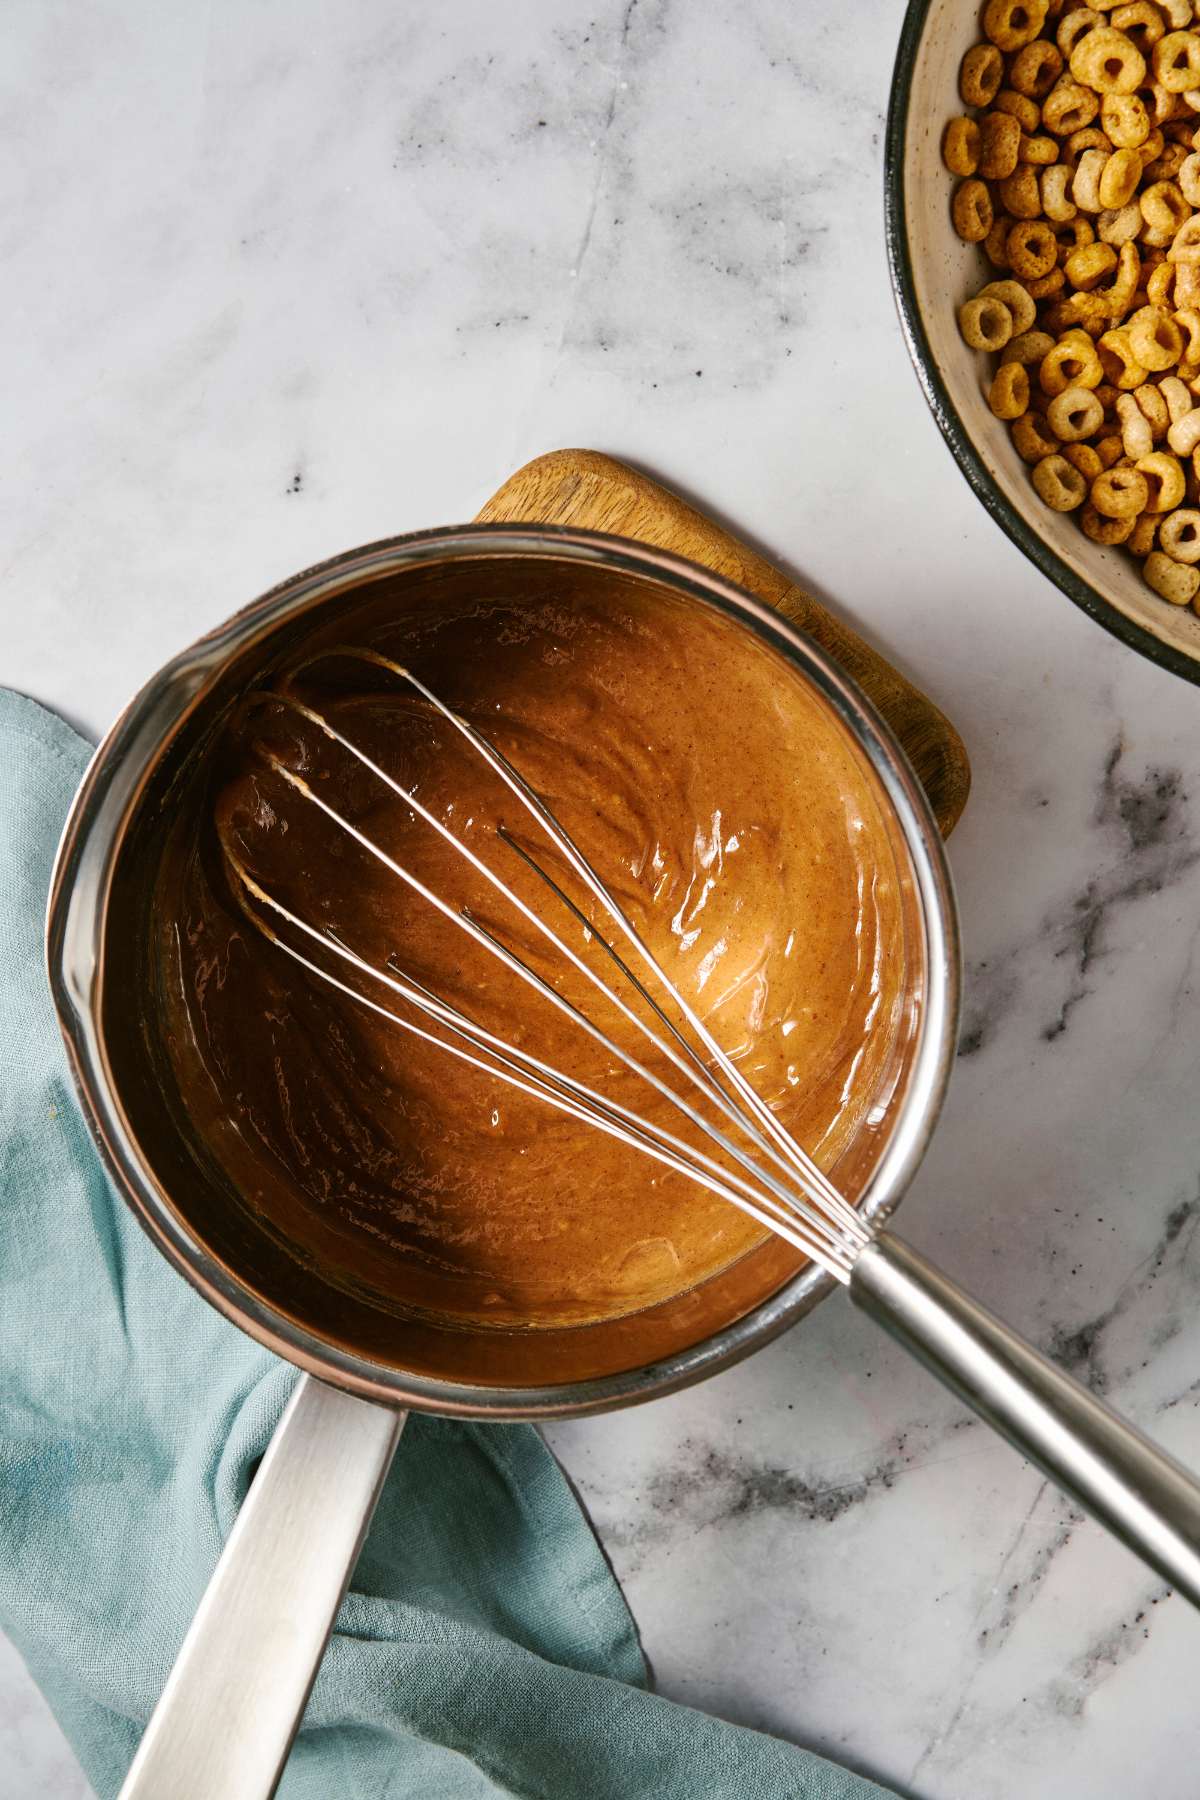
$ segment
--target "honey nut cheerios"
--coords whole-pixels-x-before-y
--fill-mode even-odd
[[[1159,540],[1165,553],[1176,562],[1188,565],[1200,563],[1200,509],[1180,507],[1162,519],[1159,529]]]
[[[1046,422],[1044,417],[1030,409],[1012,423],[1011,429],[1014,446],[1023,460],[1029,463],[1036,463],[1059,452],[1061,447],[1057,439],[1045,429]]]
[[[989,282],[980,290],[978,298],[994,298],[1002,302],[1008,309],[1012,317],[1014,336],[1026,333],[1033,327],[1036,317],[1036,303],[1022,284],[1015,280],[1000,280]]]
[[[1135,518],[1148,509],[1149,485],[1143,473],[1133,467],[1118,465],[1110,469],[1101,471],[1093,480],[1090,490],[1090,500],[1096,510],[1107,517],[1118,518]]]
[[[1161,550],[1151,551],[1143,565],[1143,576],[1149,586],[1164,599],[1177,606],[1187,605],[1195,600],[1200,584],[1200,569],[1181,562]],[[1160,527],[1160,543],[1163,529]]]
[[[990,193],[982,180],[970,177],[961,183],[954,196],[952,214],[955,231],[965,242],[978,242],[987,237],[993,223],[993,209]]]
[[[1085,534],[1094,541],[1104,545],[1114,545],[1126,542],[1132,533],[1135,522],[1132,518],[1114,519],[1100,513],[1089,501],[1080,512],[1080,525]]]
[[[1060,453],[1052,452],[1036,462],[1031,473],[1033,484],[1039,495],[1048,506],[1057,511],[1070,511],[1082,505],[1088,493],[1086,478]]]
[[[1019,362],[1001,363],[994,377],[988,392],[988,404],[994,415],[1002,419],[1018,419],[1028,408],[1030,393],[1030,384],[1028,372],[1025,366]]]
[[[964,56],[958,77],[963,112],[945,122],[941,157],[956,181],[950,202],[955,231],[994,275],[977,281],[958,311],[960,331],[969,347],[993,359],[983,388],[992,414],[1006,425],[1038,495],[1052,510],[1075,513],[1085,534],[1103,546],[1127,545],[1152,592],[1173,605],[1200,605],[1200,29],[1191,0],[986,0],[980,15],[981,39]]]
[[[1154,547],[1160,521],[1157,515],[1145,513],[1135,522],[1134,528],[1125,544],[1132,555],[1145,558]]]
[[[1058,440],[1063,443],[1085,440],[1095,434],[1103,424],[1104,409],[1100,401],[1090,388],[1073,386],[1065,389],[1048,402],[1046,410],[1046,422]]]
[[[985,107],[990,105],[1000,87],[1004,72],[1003,60],[999,51],[993,43],[977,44],[967,52],[960,69],[959,93],[963,104],[972,107]]]
[[[1147,75],[1145,59],[1133,41],[1126,33],[1111,26],[1098,25],[1086,32],[1074,45],[1069,60],[1071,74],[1076,82],[1098,94],[1129,94],[1141,87]]]
[[[973,176],[978,168],[981,144],[981,130],[976,121],[963,115],[952,119],[948,122],[943,133],[942,150],[943,161],[952,172],[963,177]]]
[[[980,296],[964,303],[959,310],[959,326],[964,339],[972,348],[993,351],[1000,351],[1013,335],[1013,316],[1006,305],[994,297]]]

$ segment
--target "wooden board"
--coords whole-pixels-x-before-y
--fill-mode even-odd
[[[704,565],[753,593],[802,629],[847,670],[879,710],[902,745],[926,791],[944,836],[949,834],[961,813],[970,787],[970,769],[963,742],[946,716],[875,649],[750,547],[656,482],[603,454],[581,450],[563,450],[541,456],[517,471],[479,512],[480,521],[552,523],[607,532],[660,547]]]

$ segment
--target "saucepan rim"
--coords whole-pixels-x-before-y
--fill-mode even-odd
[[[834,1280],[810,1265],[744,1316],[686,1349],[644,1367],[578,1381],[531,1387],[468,1385],[406,1373],[329,1344],[243,1286],[187,1229],[141,1156],[126,1122],[101,1029],[103,920],[126,825],[159,760],[230,661],[288,618],[345,589],[438,561],[520,556],[600,564],[665,585],[742,621],[800,668],[859,743],[896,814],[911,860],[920,904],[926,971],[916,1048],[899,1119],[861,1200],[863,1215],[878,1223],[897,1206],[924,1153],[942,1107],[955,1049],[961,988],[956,903],[938,829],[923,789],[890,730],[852,679],[815,644],[761,601],[709,570],[660,549],[606,534],[548,525],[475,524],[404,534],[350,550],[289,577],[170,661],[140,689],[100,743],[89,765],[64,828],[52,876],[46,928],[47,970],[80,1104],[100,1153],[121,1194],[160,1252],[216,1309],[277,1354],[334,1385],[387,1405],[480,1419],[568,1416],[602,1411],[669,1393],[727,1366],[781,1333],[834,1288]]]

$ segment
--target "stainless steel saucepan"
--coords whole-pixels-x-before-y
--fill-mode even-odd
[[[955,910],[936,823],[902,751],[856,687],[823,653],[762,604],[699,566],[616,538],[548,527],[471,527],[416,534],[353,551],[288,580],[169,664],[140,691],[96,751],[66,826],[54,874],[47,929],[49,973],[83,1108],[114,1181],[161,1252],[220,1312],[304,1373],[263,1461],[131,1770],[124,1794],[181,1800],[263,1800],[275,1787],[409,1408],[479,1420],[534,1419],[594,1412],[649,1399],[705,1377],[779,1334],[832,1289],[832,1280],[773,1240],[687,1294],[629,1319],[562,1331],[468,1332],[352,1300],[317,1267],[299,1262],[231,1184],[189,1121],[164,1043],[153,925],[165,833],[205,807],[207,754],[232,706],[318,630],[350,637],[365,609],[412,610],[482,601],[504,607],[544,595],[609,600],[654,592],[728,619],[730,630],[764,641],[808,681],[884,803],[902,892],[906,967],[912,970],[903,1070],[891,1072],[893,1100],[835,1171],[841,1188],[868,1219],[882,1219],[900,1199],[928,1143],[945,1091],[956,1036],[959,973]]]

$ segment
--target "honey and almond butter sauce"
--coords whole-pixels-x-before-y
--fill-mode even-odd
[[[189,845],[179,901],[162,946],[180,1090],[243,1199],[293,1251],[353,1293],[473,1326],[548,1328],[631,1313],[699,1283],[760,1241],[761,1226],[684,1177],[444,1054],[311,974],[257,929],[240,906],[220,850],[221,834],[267,892],[368,961],[415,978],[484,1026],[688,1139],[695,1129],[576,1025],[422,899],[269,766],[264,747],[419,880],[505,942],[616,1041],[685,1093],[684,1079],[396,795],[296,712],[267,700],[242,708],[227,735],[202,841]],[[898,1034],[905,963],[893,854],[875,794],[823,705],[787,663],[743,629],[700,610],[631,598],[626,605],[536,602],[379,640],[514,762],[582,849],[666,972],[789,1130],[825,1167],[832,1165],[877,1101]],[[590,935],[495,831],[501,823],[612,939],[615,935],[523,809],[456,731],[402,682],[342,658],[301,668],[291,685],[478,854],[608,982],[621,981]],[[404,1003],[257,906],[286,941],[383,1005],[415,1017]]]

